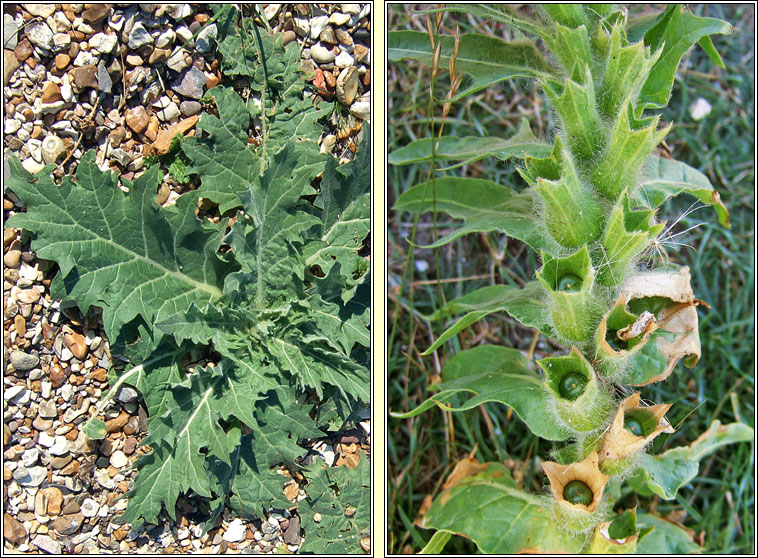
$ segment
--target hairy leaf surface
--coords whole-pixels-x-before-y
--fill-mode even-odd
[[[102,307],[105,331],[110,338],[116,339],[123,325],[139,316],[147,323],[163,320],[183,311],[192,303],[203,305],[222,296],[221,289],[225,273],[234,269],[219,258],[216,253],[222,239],[222,231],[205,226],[194,217],[193,204],[198,199],[194,193],[181,198],[174,209],[164,209],[155,204],[155,192],[161,180],[160,169],[154,166],[129,185],[128,195],[118,189],[116,175],[97,169],[94,150],[83,155],[77,169],[76,182],[67,176],[59,187],[50,178],[51,166],[32,177],[15,159],[11,159],[12,178],[8,180],[8,187],[27,203],[27,212],[15,215],[8,220],[7,226],[25,229],[36,234],[31,246],[39,257],[56,261],[61,266],[51,291],[54,296],[75,301],[85,313],[91,305]]]
[[[446,364],[442,371],[443,382],[433,387],[440,391],[409,413],[392,413],[396,418],[410,418],[435,406],[451,411],[465,411],[487,402],[498,402],[512,407],[518,416],[522,418],[533,433],[548,440],[566,440],[568,436],[551,405],[553,396],[541,378],[527,368],[525,358],[515,349],[490,345],[486,345],[461,351]],[[460,405],[452,398],[457,395],[469,395],[468,399]]]
[[[437,496],[423,519],[422,525],[427,528],[459,534],[471,539],[483,553],[500,554],[534,553],[553,554],[565,552],[578,553],[585,542],[586,535],[574,535],[563,529],[548,507],[549,502],[520,490],[510,471],[501,463],[487,463],[482,471],[466,477]]]
[[[529,192],[518,193],[509,188],[487,180],[470,178],[445,177],[417,185],[402,193],[395,204],[394,209],[415,212],[435,211],[447,213],[452,217],[464,220],[465,224],[427,247],[437,247],[442,246],[465,234],[476,232],[487,232],[492,231],[503,232],[528,244],[536,250],[544,249],[551,253],[557,250],[557,244],[549,238],[543,228],[541,221],[535,214],[533,194]]]

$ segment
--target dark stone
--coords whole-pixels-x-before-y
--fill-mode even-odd
[[[187,97],[195,99],[200,99],[203,95],[206,78],[204,72],[193,66],[183,74],[171,87],[175,92]]]
[[[99,90],[107,93],[111,93],[112,84],[112,80],[104,64],[101,60],[97,68],[97,84]]]
[[[298,516],[292,516],[289,521],[289,523],[283,535],[283,539],[286,544],[298,544],[300,541],[300,520]]]

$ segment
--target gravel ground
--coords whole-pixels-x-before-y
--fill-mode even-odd
[[[96,308],[84,317],[76,308],[65,308],[48,294],[54,265],[36,258],[18,230],[4,230],[4,316],[3,445],[4,552],[55,553],[268,553],[297,550],[303,538],[293,503],[304,493],[295,478],[284,489],[294,507],[250,522],[225,513],[205,536],[200,527],[208,510],[206,501],[192,497],[179,499],[177,521],[166,518],[160,527],[136,530],[113,523],[127,505],[121,496],[133,487],[133,463],[141,453],[147,418],[137,391],[125,386],[99,417],[107,422],[108,436],[98,443],[87,439],[80,430],[108,387],[108,372],[113,362]],[[215,25],[206,25],[212,14],[207,6],[187,4],[4,4],[4,176],[9,155],[16,155],[29,172],[39,172],[45,164],[59,163],[54,175],[71,174],[84,151],[97,149],[97,163],[131,180],[143,170],[145,156],[163,150],[175,133],[193,134],[196,118],[203,113],[202,95],[223,80],[213,44]],[[328,123],[321,139],[322,150],[349,160],[360,138],[362,121],[370,119],[370,6],[362,4],[266,5],[264,13],[274,31],[284,34],[284,41],[300,43],[304,68],[315,73],[314,83],[325,103],[337,100],[343,107],[343,116]],[[352,466],[370,454],[370,423],[367,415],[358,428],[319,440],[303,450],[304,459],[323,459],[330,465]],[[157,195],[158,204],[172,204],[185,188],[167,176]],[[4,217],[11,215],[21,206],[12,195],[4,191]]]

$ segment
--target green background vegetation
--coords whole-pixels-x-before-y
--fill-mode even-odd
[[[658,267],[668,264],[690,265],[694,294],[712,306],[710,310],[699,307],[702,359],[692,371],[679,364],[668,380],[641,389],[644,400],[675,403],[667,416],[678,431],[657,438],[651,453],[690,443],[714,421],[754,423],[754,136],[754,5],[690,5],[696,15],[721,18],[736,26],[732,36],[714,36],[714,43],[724,59],[726,70],[716,68],[699,48],[693,49],[680,65],[669,106],[664,110],[661,122],[675,122],[665,141],[673,156],[706,174],[731,212],[731,231],[718,226],[714,210],[702,207],[681,218],[665,244],[667,256],[652,252],[648,261]],[[533,277],[539,265],[536,255],[521,242],[499,235],[467,235],[438,250],[410,249],[407,241],[414,228],[414,215],[389,211],[389,333],[397,323],[389,357],[388,399],[390,411],[412,410],[432,393],[427,388],[446,362],[461,349],[484,344],[498,344],[528,351],[535,332],[505,315],[493,315],[458,335],[428,358],[419,356],[444,329],[445,324],[424,319],[448,300],[489,284],[522,285]],[[389,418],[389,552],[419,552],[433,533],[413,525],[426,494],[436,495],[457,460],[471,453],[480,461],[504,461],[522,473],[524,489],[540,495],[546,490],[544,476],[536,469],[536,459],[549,459],[553,444],[535,437],[504,405],[488,404],[462,414],[431,410],[409,421]],[[618,503],[622,507],[652,508],[662,515],[675,511],[708,553],[754,553],[754,446],[748,443],[726,446],[702,462],[699,475],[671,502],[627,493]],[[525,115],[537,137],[552,137],[554,123],[545,98],[534,82],[522,79],[499,83],[452,106],[443,133],[460,136],[511,136]],[[410,62],[388,65],[389,151],[430,134],[430,118],[441,119],[442,107],[429,104],[430,69]],[[512,163],[487,159],[450,171],[448,175],[481,177],[519,189],[525,187]],[[509,39],[515,35],[502,25],[461,14],[446,13],[439,33],[474,32]],[[429,165],[388,168],[388,201],[390,209],[400,193],[427,178]],[[389,8],[389,29],[426,31],[425,16],[414,12],[431,6],[393,5]],[[427,244],[446,233],[446,217],[424,214],[416,225],[416,244]],[[690,209],[693,199],[683,196],[665,204],[657,215],[671,224]],[[709,116],[694,122],[688,107],[701,96],[713,106]],[[473,553],[477,547],[461,537],[452,537],[444,553]],[[560,353],[563,349],[540,335],[534,352],[537,357]],[[446,68],[434,81],[435,97],[442,99],[450,88]],[[408,256],[413,259],[403,282],[403,273]]]

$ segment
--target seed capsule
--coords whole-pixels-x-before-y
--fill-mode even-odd
[[[625,417],[624,422],[624,428],[628,431],[636,436],[643,437],[644,433],[641,423],[636,419],[632,417]]]
[[[575,479],[567,484],[564,489],[563,496],[566,501],[572,504],[579,504],[589,506],[593,498],[592,490],[583,482]]]
[[[572,401],[578,398],[584,391],[587,384],[587,378],[578,372],[570,372],[562,377],[559,384],[559,393],[564,398]]]
[[[557,290],[567,292],[576,292],[580,290],[582,283],[582,279],[575,275],[571,274],[566,274],[559,279],[557,285]]]

